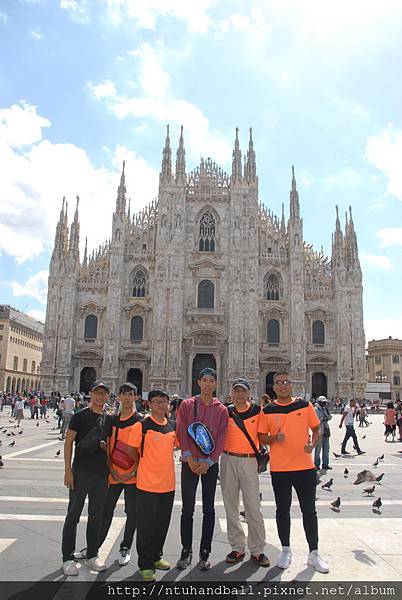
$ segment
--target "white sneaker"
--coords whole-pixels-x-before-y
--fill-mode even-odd
[[[278,567],[284,570],[288,568],[289,568],[290,565],[292,560],[292,553],[290,547],[284,547],[283,546],[282,551],[277,560],[277,567]]]
[[[79,570],[74,560],[71,560],[63,562],[62,567],[62,568],[64,575],[69,576],[75,576],[79,574]]]
[[[323,559],[318,552],[318,550],[314,550],[309,554],[307,562],[308,565],[313,567],[319,572],[324,573],[328,573],[329,571],[329,567],[328,565]]]
[[[130,549],[124,547],[120,549],[118,561],[121,566],[127,565],[130,561],[131,558]]]
[[[86,560],[86,565],[92,570],[99,572],[106,570],[106,564],[104,563],[97,556]]]

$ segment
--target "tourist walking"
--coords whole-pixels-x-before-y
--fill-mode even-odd
[[[349,403],[345,406],[339,426],[341,429],[344,422],[346,430],[344,438],[341,447],[341,454],[348,455],[352,453],[346,451],[346,445],[349,439],[352,438],[354,446],[359,456],[365,454],[360,448],[357,436],[354,427],[354,422],[356,403],[356,399],[351,399]]]
[[[396,426],[396,411],[393,402],[388,402],[384,417],[385,432],[384,433],[385,437],[385,441],[388,442],[388,436],[391,435],[392,437],[392,441],[395,442]]]
[[[321,437],[315,447],[314,462],[317,469],[319,470],[321,465],[321,459],[322,461],[322,469],[327,470],[333,468],[329,466],[330,429],[329,422],[332,418],[328,408],[328,403],[325,396],[319,396],[315,407],[316,413],[320,421],[320,433]]]

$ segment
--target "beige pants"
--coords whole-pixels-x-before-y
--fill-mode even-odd
[[[265,530],[259,495],[259,484],[256,459],[252,457],[239,457],[222,454],[220,465],[220,482],[226,514],[228,540],[233,550],[244,553],[246,545],[246,537],[240,520],[239,509],[239,493],[241,490],[248,529],[247,545],[252,555],[256,555],[264,552],[265,540]]]

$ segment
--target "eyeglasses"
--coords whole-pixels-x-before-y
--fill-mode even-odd
[[[155,405],[168,405],[169,403],[169,401],[167,400],[151,400],[150,402]]]
[[[274,385],[290,385],[292,382],[290,380],[286,379],[287,380],[276,380],[274,383]]]

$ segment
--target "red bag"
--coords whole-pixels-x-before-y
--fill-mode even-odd
[[[135,463],[133,459],[128,456],[127,451],[128,445],[122,442],[117,439],[117,432],[118,430],[116,426],[116,431],[115,440],[113,448],[110,459],[111,463],[115,465],[120,468],[127,470],[133,467]]]

